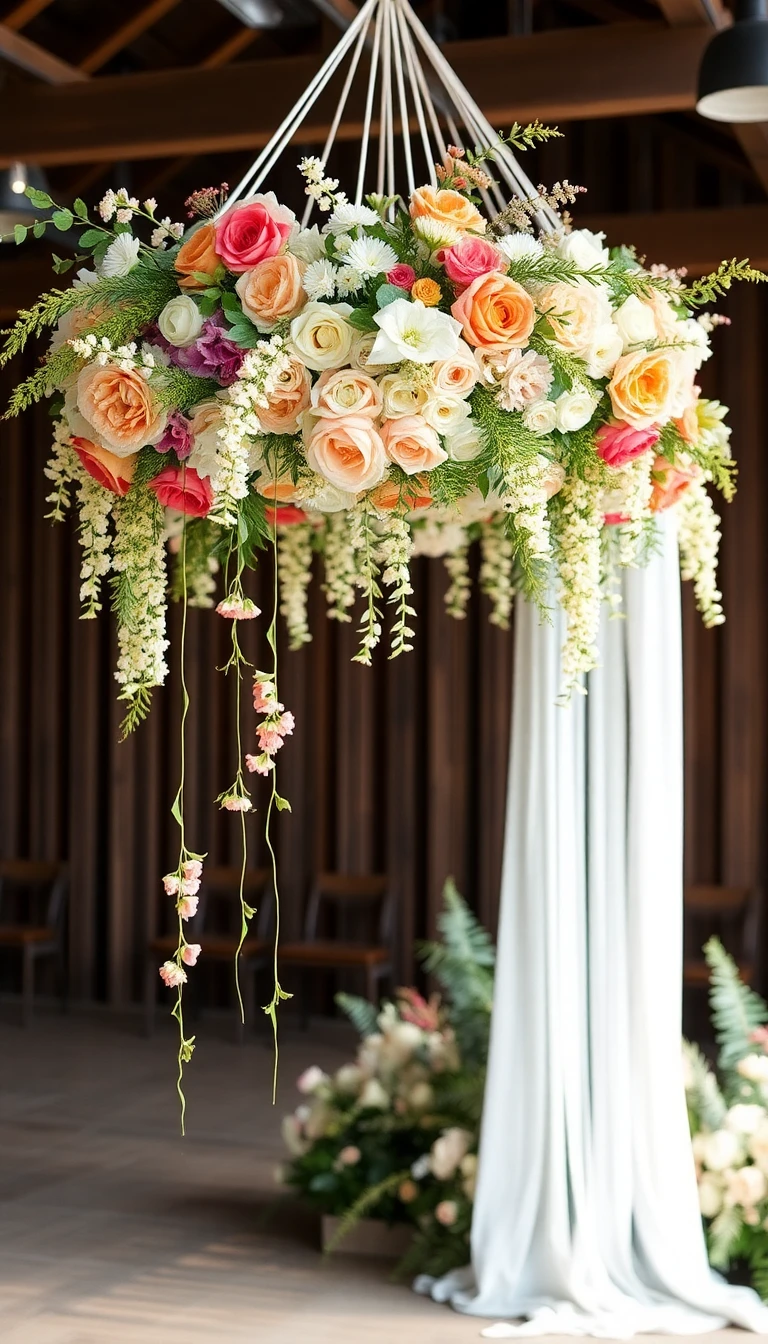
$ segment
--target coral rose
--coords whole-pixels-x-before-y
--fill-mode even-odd
[[[679,352],[665,348],[650,352],[638,351],[623,356],[617,361],[608,389],[614,415],[636,429],[649,428],[667,419],[678,393],[680,381]]]
[[[146,379],[135,369],[125,370],[116,365],[89,364],[81,372],[77,381],[77,406],[84,419],[95,429],[99,440],[120,457],[127,457],[146,445],[155,443],[163,436],[168,416],[159,405]]]
[[[609,466],[619,468],[646,452],[658,442],[660,432],[656,429],[635,429],[626,423],[603,424],[596,434],[596,449],[599,457]]]
[[[370,376],[361,371],[345,370],[325,370],[312,388],[311,403],[315,414],[322,417],[365,416],[375,420],[381,412],[383,397],[380,387]]]
[[[307,369],[298,358],[292,358],[289,365],[282,371],[277,380],[276,385],[268,397],[268,406],[258,410],[259,422],[265,432],[281,434],[286,433],[295,433],[298,428],[298,416],[310,405],[311,380]]]
[[[427,185],[414,190],[410,202],[410,214],[413,219],[426,216],[442,224],[446,224],[461,232],[472,231],[476,233],[485,233],[486,221],[475,206],[464,196],[455,190],[441,189]]]
[[[208,479],[200,477],[194,469],[187,466],[176,467],[170,466],[165,468],[152,480],[148,483],[162,505],[192,517],[205,517],[210,510],[213,500],[213,492]]]
[[[492,272],[475,280],[453,304],[451,310],[455,318],[462,323],[464,336],[468,344],[484,349],[505,349],[525,346],[536,322],[536,314],[532,298],[518,283],[506,276]]]
[[[484,239],[469,235],[464,235],[450,247],[441,251],[437,259],[442,263],[450,280],[464,290],[477,279],[495,271],[507,271],[508,261],[495,246]]]
[[[649,503],[650,512],[662,512],[675,505],[690,486],[701,474],[700,468],[695,463],[686,463],[680,460],[672,464],[665,457],[659,456],[654,461],[652,472],[653,487]]]
[[[126,496],[134,473],[138,454],[134,454],[129,457],[120,457],[104,448],[84,438],[72,437],[71,443],[85,471],[103,487],[119,496]]]
[[[431,470],[447,459],[447,454],[440,444],[437,432],[419,415],[401,417],[383,422],[381,436],[388,455],[408,476]]]
[[[279,204],[274,194],[270,192],[238,203],[224,213],[214,226],[217,252],[229,270],[235,273],[247,272],[261,262],[281,252],[296,223],[294,213]]]
[[[306,301],[307,296],[302,286],[302,279],[305,268],[304,264],[288,252],[265,259],[251,270],[244,273],[237,282],[236,289],[243,311],[261,332],[270,332],[281,319],[294,317]]]
[[[222,261],[215,249],[215,225],[207,222],[197,229],[183,242],[174,262],[174,268],[181,277],[179,281],[180,288],[187,290],[201,290],[207,288]],[[206,279],[197,279],[195,275],[203,275]]]
[[[317,421],[307,441],[307,459],[311,468],[340,489],[355,493],[370,489],[382,479],[388,467],[387,457],[382,439],[368,416],[351,416],[346,418],[322,418]]]

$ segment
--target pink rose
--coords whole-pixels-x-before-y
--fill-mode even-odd
[[[447,454],[441,445],[437,432],[419,415],[398,417],[384,422],[381,429],[381,435],[388,457],[400,466],[408,476],[431,470],[447,459]]]
[[[435,1211],[436,1220],[444,1227],[450,1227],[455,1224],[458,1216],[458,1208],[456,1202],[449,1200],[444,1200],[437,1205]]]
[[[202,949],[200,944],[186,944],[182,950],[182,959],[186,965],[193,966],[196,964]]]
[[[307,460],[311,468],[340,489],[354,493],[370,489],[382,479],[387,469],[387,459],[382,438],[367,415],[334,418],[322,418],[317,421],[307,441]]]
[[[451,247],[442,249],[438,255],[438,259],[443,265],[449,278],[464,290],[477,279],[494,271],[507,271],[508,261],[494,245],[482,238],[465,233]]]
[[[185,971],[173,961],[169,960],[164,963],[159,969],[160,976],[166,986],[170,988],[178,987],[187,982],[187,977]]]
[[[624,422],[602,425],[596,436],[598,456],[609,466],[619,468],[641,455],[657,443],[660,436],[656,428],[636,429]]]
[[[361,1150],[355,1145],[347,1145],[339,1152],[339,1161],[342,1166],[353,1166],[360,1162],[361,1154]]]
[[[213,493],[209,480],[200,477],[195,469],[185,466],[178,467],[170,466],[165,468],[149,483],[149,487],[156,495],[161,504],[193,517],[206,517],[213,503]]]
[[[387,274],[386,279],[389,284],[406,291],[410,291],[416,279],[416,274],[414,269],[410,265],[403,263],[397,263]]]
[[[283,248],[295,224],[293,212],[279,205],[274,193],[267,193],[236,204],[219,219],[215,226],[215,246],[217,254],[231,272],[240,273],[250,270],[266,259],[276,256]]]

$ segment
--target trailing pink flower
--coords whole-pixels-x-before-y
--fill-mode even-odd
[[[166,986],[170,988],[175,988],[187,983],[187,976],[185,971],[175,961],[167,960],[159,969],[160,976]]]
[[[182,896],[194,896],[199,891],[200,885],[200,879],[197,877],[183,877],[180,888]]]
[[[258,617],[262,613],[252,600],[246,597],[241,598],[229,597],[222,600],[216,607],[217,613],[223,617],[234,620],[246,620]]]
[[[182,865],[182,871],[184,878],[188,880],[202,877],[203,865],[200,860],[195,859],[185,861]]]
[[[251,801],[247,796],[234,793],[228,793],[221,796],[219,800],[221,807],[226,810],[233,812],[244,813],[248,812],[253,809]]]
[[[191,966],[195,966],[202,950],[201,944],[185,944],[181,951],[182,958],[186,965]]]
[[[177,904],[177,910],[180,916],[184,921],[194,917],[197,913],[199,902],[199,897],[195,895],[182,897]]]
[[[284,706],[277,700],[276,687],[272,681],[254,679],[253,700],[255,712],[264,713],[281,713]]]
[[[283,736],[277,727],[265,722],[257,726],[257,733],[258,743],[261,751],[273,756],[283,745]]]
[[[178,876],[175,874],[167,874],[162,879],[164,890],[167,895],[173,896],[178,894],[180,885]]]
[[[245,755],[245,764],[248,771],[252,773],[257,773],[263,776],[267,776],[274,767],[274,761],[267,753],[263,753],[258,756],[249,753]]]
[[[281,715],[280,719],[276,726],[276,731],[283,736],[288,735],[292,735],[295,724],[294,716],[291,711],[284,711]]]

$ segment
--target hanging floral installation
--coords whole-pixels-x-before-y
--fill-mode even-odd
[[[109,190],[92,218],[82,200],[62,209],[40,190],[26,192],[41,214],[31,233],[80,228],[80,247],[74,284],[43,296],[6,335],[3,363],[50,328],[53,336],[41,364],[12,394],[9,415],[50,396],[54,423],[49,516],[59,521],[73,504],[80,522],[83,616],[96,617],[108,592],[118,627],[117,679],[128,733],[148,714],[153,690],[167,678],[166,602],[170,593],[182,601],[182,776],[173,810],[181,832],[178,865],[163,882],[178,911],[179,947],[159,973],[173,991],[180,1030],[179,1076],[195,1045],[183,1029],[181,991],[202,949],[186,940],[185,927],[196,911],[204,858],[187,847],[184,825],[184,728],[189,708],[183,669],[187,606],[211,606],[231,624],[232,650],[227,669],[240,687],[253,676],[254,740],[238,741],[234,780],[217,801],[245,824],[251,772],[271,778],[266,836],[275,810],[289,807],[276,788],[276,759],[295,722],[279,698],[276,628],[281,611],[294,648],[308,641],[307,594],[314,554],[322,557],[329,618],[359,623],[358,661],[367,665],[384,638],[393,658],[411,649],[414,632],[410,562],[416,553],[444,557],[449,576],[446,610],[461,620],[469,597],[468,547],[481,541],[480,582],[495,624],[506,628],[515,592],[546,608],[555,595],[567,615],[561,698],[566,702],[594,665],[601,602],[617,603],[616,574],[648,556],[661,510],[678,512],[683,568],[708,626],[724,620],[716,570],[719,523],[707,486],[732,497],[734,472],[724,408],[700,395],[697,380],[717,317],[696,314],[738,279],[764,279],[745,262],[724,263],[715,274],[687,285],[682,274],[643,265],[630,248],[608,248],[602,236],[573,228],[563,211],[579,194],[567,181],[513,200],[495,216],[485,209],[496,150],[449,147],[430,184],[414,188],[407,199],[379,194],[352,204],[316,157],[300,163],[307,195],[323,216],[322,226],[305,227],[268,191],[227,204],[226,188],[199,191],[188,200],[190,227],[157,218],[157,202]],[[238,644],[239,623],[262,616],[243,590],[243,574],[266,545],[274,554],[275,591],[267,628],[271,665],[252,674]],[[500,149],[521,151],[558,133],[538,124],[513,128]],[[282,990],[276,975],[268,1013],[274,1024]],[[558,221],[539,234],[542,210]],[[243,900],[243,938],[253,913]]]

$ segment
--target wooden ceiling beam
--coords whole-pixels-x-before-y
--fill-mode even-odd
[[[260,30],[247,27],[240,27],[232,36],[211,52],[200,62],[200,68],[207,69],[217,68],[227,64],[256,40],[260,34]]]
[[[164,16],[179,4],[181,0],[151,0],[151,2],[116,29],[95,48],[80,64],[79,69],[89,75],[93,74],[104,66],[115,55],[150,28]]]
[[[101,78],[62,90],[37,86],[25,93],[24,116],[20,117],[13,92],[0,93],[0,168],[20,158],[45,165],[119,159],[142,159],[263,147],[317,71],[317,57],[301,56],[240,63],[220,69],[189,68]],[[496,127],[536,119],[552,123],[690,109],[694,106],[698,64],[707,39],[706,29],[674,29],[661,24],[631,23],[542,32],[528,37],[498,38],[447,44],[443,51],[460,78]],[[339,93],[334,85],[315,105],[298,134],[305,144],[324,140]],[[339,139],[357,139],[362,129],[365,77],[353,89]]]
[[[53,85],[69,84],[85,81],[88,77],[78,69],[28,39],[5,24],[0,24],[0,56],[22,69]],[[8,94],[9,102],[15,104],[15,113],[9,114],[19,118],[18,93]]]
[[[2,24],[14,31],[19,31],[53,3],[53,0],[24,0],[2,18]]]

